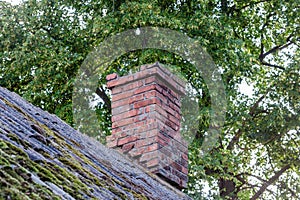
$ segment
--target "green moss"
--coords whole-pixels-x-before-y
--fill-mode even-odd
[[[5,143],[2,139],[0,142],[0,150],[3,149],[8,149],[9,147],[6,143],[6,141]]]
[[[33,121],[33,118],[29,116],[26,112],[22,111],[24,110],[20,108],[14,104],[13,104],[7,100],[3,98],[0,99],[7,105],[12,108],[16,110],[20,113],[24,115],[23,116],[29,120],[29,121]]]
[[[9,133],[8,135],[7,133],[7,137],[8,137],[12,140],[21,145],[26,149],[31,146],[27,141],[23,140],[21,140],[14,134]]]
[[[127,188],[125,188],[123,189],[130,193],[136,198],[134,199],[143,200],[148,200],[148,198],[142,194],[138,193],[137,193],[134,191]]]
[[[24,115],[24,117],[37,126],[42,129],[43,134],[46,138],[51,136],[52,145],[60,151],[62,156],[57,159],[69,168],[67,169],[63,168],[51,162],[33,162],[24,151],[10,143],[0,139],[0,166],[2,167],[0,171],[0,186],[1,190],[0,199],[3,199],[9,195],[14,199],[60,199],[60,197],[56,195],[46,187],[35,183],[31,180],[29,172],[34,173],[43,181],[48,181],[60,187],[76,199],[81,199],[83,198],[81,194],[84,193],[91,199],[93,198],[91,194],[94,191],[87,185],[96,185],[100,187],[106,188],[122,199],[126,199],[126,195],[123,190],[125,190],[133,194],[136,199],[148,199],[144,195],[136,193],[133,191],[126,188],[125,184],[118,180],[113,178],[78,150],[74,147],[82,148],[82,146],[73,140],[70,140],[74,146],[67,143],[66,139],[45,125],[39,123],[21,109],[5,100],[7,105],[8,105]],[[80,164],[83,162],[101,172],[105,177],[105,181],[102,180]],[[10,139],[23,146],[25,148],[30,148],[30,144],[13,134],[6,134]],[[51,155],[43,150],[38,151],[46,158],[53,159]],[[111,168],[110,163],[100,159],[96,160],[108,168]],[[122,178],[128,182],[131,181],[121,174],[123,173],[115,172]],[[70,152],[78,157],[78,160],[70,156]],[[75,176],[74,173],[75,172],[81,175],[79,177]],[[119,189],[114,186],[119,185],[123,189]]]
[[[107,189],[122,199],[125,200],[127,199],[125,194],[119,190],[115,188],[112,186],[111,187],[107,187]]]
[[[6,142],[6,145],[8,148],[2,150],[7,150],[8,154],[11,155],[15,155],[15,156],[17,155],[25,157],[29,158],[28,157],[28,156],[23,150],[8,142]]]
[[[10,199],[19,200],[26,200],[26,199],[30,200],[30,198],[25,194],[18,190],[18,189],[14,187],[10,187],[8,188],[1,188],[0,200],[1,199],[7,199],[8,195],[10,198]]]
[[[79,193],[82,192],[86,193],[87,195],[90,193],[90,189],[78,179],[78,177],[67,171],[67,170],[60,167],[51,163],[47,163],[47,168],[54,174],[56,174],[56,177],[60,180],[62,181],[63,188],[65,188],[68,190],[67,192],[74,195]]]
[[[56,196],[47,188],[34,183],[31,179],[31,174],[27,172],[32,170],[29,169],[36,169],[36,167],[32,167],[37,164],[30,160],[26,153],[21,150],[20,148],[16,147],[10,143],[0,139],[1,146],[6,148],[0,148],[1,162],[6,164],[2,166],[0,172],[0,186],[1,190],[0,199],[6,199],[9,195],[13,199],[19,200],[28,199],[51,199]]]

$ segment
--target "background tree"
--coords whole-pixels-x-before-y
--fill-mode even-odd
[[[198,91],[199,104],[201,110],[196,138],[189,148],[189,188],[185,192],[197,199],[213,198],[234,199],[299,199],[299,152],[300,141],[299,132],[299,113],[300,109],[299,80],[299,3],[295,0],[284,2],[280,0],[238,0],[195,0],[129,1],[125,0],[103,1],[89,0],[64,1],[44,0],[39,1],[29,0],[19,5],[14,6],[0,0],[0,85],[18,93],[34,104],[56,114],[73,126],[72,103],[73,82],[77,72],[87,54],[108,37],[125,30],[147,26],[164,27],[184,33],[198,41],[212,57],[222,73],[228,99],[227,103],[228,109],[225,123],[217,145],[204,157],[200,156],[199,150],[209,123],[210,98],[203,79],[195,71],[195,67],[175,54],[154,49],[140,50],[120,56],[99,79],[99,88],[95,91],[103,100],[97,107],[101,130],[105,130],[97,137],[102,138],[110,132],[110,99],[105,87],[105,75],[115,71],[122,75],[128,73],[135,66],[156,61],[173,66],[172,68],[180,72]],[[249,96],[240,91],[241,82],[247,83],[253,87],[253,94]],[[211,190],[210,194],[203,195],[204,183],[208,183]]]

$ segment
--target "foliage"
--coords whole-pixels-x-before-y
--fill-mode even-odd
[[[299,121],[300,103],[299,86],[299,6],[296,0],[285,2],[278,0],[254,0],[250,1],[222,0],[190,0],[134,1],[120,0],[110,1],[80,0],[48,1],[44,0],[38,1],[30,0],[16,6],[0,1],[0,59],[0,85],[21,94],[32,103],[58,115],[72,125],[72,86],[77,71],[88,53],[106,38],[128,29],[149,26],[164,27],[184,33],[195,39],[205,48],[221,71],[228,99],[226,121],[218,143],[209,154],[203,157],[198,152],[208,125],[210,104],[209,93],[202,78],[195,73],[195,68],[185,60],[174,54],[154,49],[140,50],[120,56],[100,78],[97,93],[103,100],[97,107],[97,111],[103,132],[101,136],[109,134],[110,107],[109,94],[102,86],[105,82],[105,75],[117,71],[120,75],[128,73],[134,66],[157,61],[173,66],[199,91],[198,96],[201,109],[198,132],[194,141],[190,146],[189,157],[189,188],[185,191],[195,198],[251,199],[264,198],[298,199],[300,191],[299,184]],[[253,95],[246,95],[238,89],[243,81],[254,87]],[[204,182],[209,183],[212,193],[207,195],[203,194]]]

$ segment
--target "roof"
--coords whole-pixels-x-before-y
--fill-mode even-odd
[[[118,199],[166,199],[168,200],[191,199],[182,193],[163,183],[160,179],[133,163],[115,150],[109,149],[104,146],[94,139],[80,133],[68,125],[56,116],[42,110],[25,101],[18,95],[0,87],[0,199]]]

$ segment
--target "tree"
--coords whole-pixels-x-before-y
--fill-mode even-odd
[[[149,26],[164,27],[184,33],[195,39],[205,48],[221,71],[228,99],[227,104],[226,122],[216,146],[203,158],[199,153],[209,121],[210,98],[209,93],[201,76],[195,74],[193,65],[180,57],[171,53],[153,49],[135,51],[119,57],[99,80],[99,87],[96,92],[104,101],[98,105],[97,111],[104,134],[109,134],[110,106],[109,95],[104,87],[105,75],[114,72],[125,74],[134,66],[157,61],[174,66],[195,87],[202,91],[198,93],[199,105],[202,109],[196,138],[189,148],[189,188],[185,191],[196,199],[207,198],[240,199],[277,199],[298,199],[300,191],[299,184],[299,120],[300,103],[299,86],[299,6],[296,1],[283,2],[279,0],[255,0],[249,1],[219,0],[200,0],[127,1],[123,0],[105,1],[68,1],[38,1],[30,0],[14,7],[8,3],[0,2],[0,54],[1,62],[0,85],[19,93],[34,104],[56,114],[72,125],[72,87],[76,73],[87,54],[107,37],[128,29]],[[253,86],[254,93],[250,96],[243,94],[238,88],[243,81]],[[204,181],[208,182],[213,193],[203,196]]]

